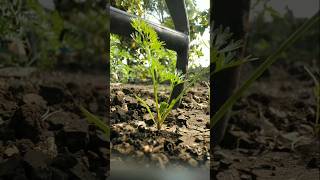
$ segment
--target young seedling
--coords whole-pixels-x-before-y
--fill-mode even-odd
[[[165,51],[164,48],[164,43],[160,41],[156,32],[146,23],[140,19],[132,19],[132,27],[137,31],[131,35],[135,42],[140,48],[139,50],[142,55],[142,61],[145,61],[148,66],[148,71],[153,83],[153,92],[155,104],[156,114],[155,116],[147,102],[136,95],[136,99],[145,107],[156,125],[158,130],[160,130],[162,125],[173,108],[188,90],[205,75],[208,75],[210,71],[210,66],[202,69],[202,70],[187,78],[179,72],[171,72],[163,65],[159,61]],[[253,59],[246,58],[240,59],[235,58],[234,52],[241,47],[241,42],[225,41],[230,39],[232,35],[226,29],[219,28],[214,33],[215,48],[211,48],[211,61],[216,65],[215,70],[210,74],[213,75],[224,69],[234,67]],[[173,90],[174,86],[181,83],[186,83],[181,93],[174,99],[170,101],[169,98],[165,101],[160,102],[158,96],[158,91],[159,85],[164,82],[170,82],[170,97]]]
[[[305,66],[304,67],[305,69],[310,76],[313,80],[315,85],[314,89],[314,93],[316,100],[316,116],[314,129],[316,137],[318,134],[319,136],[320,128],[319,120],[320,116],[320,85],[319,81],[316,77],[311,71],[310,69]]]
[[[155,103],[156,115],[154,116],[150,106],[144,100],[137,96],[136,95],[136,99],[146,108],[152,119],[156,125],[158,130],[160,130],[165,120],[172,109],[178,100],[177,98],[170,101],[169,100],[160,102],[158,97],[159,85],[164,82],[170,82],[170,92],[172,92],[175,85],[185,82],[185,78],[183,74],[177,71],[173,72],[168,71],[168,69],[159,61],[163,56],[165,51],[164,47],[164,43],[160,41],[156,32],[145,22],[140,19],[133,19],[131,26],[137,31],[131,35],[135,42],[140,48],[139,50],[142,56],[141,60],[146,62],[149,74],[151,78],[153,87],[153,94]]]

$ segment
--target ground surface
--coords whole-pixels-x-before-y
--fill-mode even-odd
[[[109,149],[112,150],[111,163],[118,162],[125,162],[130,159],[137,163],[145,165],[153,164],[164,169],[170,165],[208,169],[209,159],[208,91],[205,86],[199,85],[188,94],[178,109],[173,111],[160,132],[157,132],[146,112],[135,100],[134,95],[146,98],[152,95],[151,87],[143,85],[112,85],[111,96],[111,146],[93,126],[89,125],[79,110],[78,105],[82,105],[96,115],[106,118],[106,83],[104,75],[94,75],[58,72],[47,73],[23,69],[8,69],[0,68],[0,180],[27,179],[104,179],[109,172]],[[312,92],[313,84],[310,78],[299,63],[277,64],[262,78],[255,83],[245,97],[236,103],[226,135],[219,148],[217,146],[212,159],[213,179],[256,179],[261,180],[266,179],[319,180],[319,139],[315,138],[313,128],[315,120],[315,111],[316,103]],[[315,69],[319,64],[309,65]],[[147,102],[152,105],[152,101]]]
[[[135,98],[135,95],[144,99],[154,109],[154,101],[152,100],[153,88],[149,85],[141,85],[111,84],[111,149],[112,151],[111,162],[127,162],[127,159],[133,160],[137,164],[142,164],[145,166],[155,166],[164,169],[170,166],[209,169],[209,164],[210,160],[209,156],[210,132],[209,125],[208,88],[203,85],[198,85],[187,94],[179,107],[170,114],[159,132],[156,127],[145,108],[140,105]],[[160,99],[167,98],[165,87],[162,87],[160,93]]]
[[[260,79],[255,83],[247,94],[234,106],[232,115],[225,138],[222,142],[220,147],[216,147],[212,164],[214,179],[223,180],[235,180],[239,179],[248,180],[277,180],[281,179],[300,180],[318,180],[320,177],[319,173],[320,163],[320,146],[319,139],[316,138],[313,130],[315,119],[315,110],[316,106],[315,97],[312,91],[314,84],[304,69],[302,63],[277,63]],[[313,70],[317,69],[319,64],[309,64]],[[250,71],[250,68],[243,68],[243,75],[246,76],[245,72]]]
[[[0,71],[0,180],[26,179],[57,180],[69,179],[86,180],[105,179],[109,171],[109,143],[93,126],[88,124],[78,107],[80,104],[93,113],[93,114],[105,117],[106,107],[106,83],[104,75],[93,75],[73,73],[57,72],[47,73],[31,69],[3,68]]]

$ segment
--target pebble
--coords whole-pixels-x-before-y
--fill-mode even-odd
[[[9,147],[4,151],[4,154],[8,157],[10,157],[16,154],[19,154],[19,151],[17,147],[13,145]]]

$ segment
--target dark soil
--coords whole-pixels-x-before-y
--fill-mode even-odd
[[[80,104],[94,114],[99,116],[108,123],[106,116],[106,86],[105,75],[96,75],[60,72],[44,72],[27,69],[0,69],[0,180],[23,179],[84,179],[105,179],[109,172],[110,148],[112,153],[111,162],[124,163],[131,161],[144,166],[155,166],[165,170],[171,166],[209,169],[210,160],[209,149],[209,105],[208,89],[203,85],[198,85],[187,94],[179,108],[173,111],[164,124],[161,130],[157,131],[146,111],[135,99],[134,94],[148,100],[149,105],[153,106],[151,86],[115,84],[111,84],[111,143],[104,139],[100,131],[88,123],[78,108]],[[255,83],[243,98],[238,101],[234,107],[230,122],[225,137],[220,146],[216,146],[213,156],[211,166],[213,170],[212,179],[239,179],[252,180],[275,179],[318,180],[320,164],[319,140],[314,133],[315,112],[316,104],[312,89],[314,85],[311,79],[299,63],[292,64],[277,64],[267,73]],[[166,94],[162,93],[161,98],[165,98]],[[313,68],[319,67],[313,64]]]
[[[265,179],[272,180],[286,179],[305,180],[319,180],[320,158],[320,143],[314,132],[316,103],[313,91],[314,86],[313,82],[304,69],[302,63],[293,63],[289,64],[277,63],[255,83],[250,90],[233,108],[233,113],[225,137],[220,146],[215,147],[212,165],[214,179],[222,180],[261,180]],[[250,71],[246,66],[243,70],[243,74]],[[315,64],[311,66],[316,71],[319,64]]]
[[[92,75],[80,73],[50,72],[42,72],[28,68],[4,68],[0,70],[0,180],[11,180],[15,179],[24,180],[28,179],[31,180],[61,180],[65,179],[84,180],[88,180],[105,179],[109,173],[109,143],[93,125],[89,125],[79,109],[79,105],[83,106],[94,114],[105,118],[106,106],[106,83],[104,75]]]
[[[112,162],[122,162],[126,163],[132,161],[137,165],[145,167],[154,166],[164,170],[169,167],[184,168],[198,168],[205,169],[209,172],[210,157],[209,150],[210,143],[209,112],[208,101],[209,103],[209,96],[208,88],[204,85],[198,85],[194,88],[186,95],[181,104],[177,109],[173,110],[163,125],[160,131],[157,130],[156,126],[145,108],[141,106],[135,98],[136,95],[146,100],[155,113],[155,103],[153,100],[153,88],[149,85],[111,84],[111,150],[112,154],[111,159]],[[166,87],[162,85],[160,93],[160,99],[165,99],[169,95],[165,92]]]

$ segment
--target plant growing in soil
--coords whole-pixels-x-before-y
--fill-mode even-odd
[[[160,60],[163,55],[165,51],[164,47],[164,43],[160,41],[156,32],[145,22],[140,19],[132,19],[132,27],[137,31],[132,34],[132,38],[137,44],[140,48],[139,49],[142,56],[142,60],[147,62],[148,67],[148,72],[152,80],[153,88],[153,92],[155,104],[156,112],[156,117],[152,112],[150,106],[144,100],[137,96],[136,95],[136,99],[146,108],[152,119],[157,126],[157,129],[160,130],[162,125],[170,112],[178,100],[177,98],[170,101],[170,100],[160,102],[158,95],[159,87],[160,83],[166,82],[170,82],[170,92],[172,92],[175,85],[183,83],[185,78],[181,72],[175,71],[176,72],[168,71],[167,68],[162,64],[161,64]]]
[[[318,135],[320,131],[320,126],[319,122],[320,114],[320,85],[319,81],[316,77],[311,71],[310,69],[305,66],[306,67],[304,67],[307,72],[310,76],[314,82],[315,86],[314,89],[314,93],[316,100],[316,116],[314,129],[315,133],[315,135]]]
[[[180,100],[187,91],[205,75],[209,74],[210,70],[210,66],[204,68],[199,72],[197,72],[187,78],[178,71],[171,72],[159,61],[161,58],[164,51],[164,43],[160,41],[156,32],[146,23],[140,19],[132,19],[132,27],[137,31],[131,35],[133,39],[140,48],[139,50],[142,55],[142,60],[147,62],[148,66],[148,71],[153,83],[153,90],[156,112],[155,116],[147,102],[136,95],[136,99],[146,108],[152,119],[157,126],[157,129],[160,130],[162,125],[173,108]],[[241,47],[241,42],[239,41],[235,42],[231,40],[232,35],[228,29],[224,29],[221,27],[214,31],[213,35],[215,44],[215,47],[210,49],[212,58],[211,59],[211,63],[215,65],[215,71],[211,72],[211,76],[222,70],[236,66],[254,59],[250,59],[249,56],[242,59],[235,58],[235,51]],[[185,83],[183,90],[175,99],[170,100],[169,98],[165,101],[160,102],[158,96],[158,91],[159,85],[164,82],[170,82],[170,97],[173,90],[174,86],[181,83]]]

